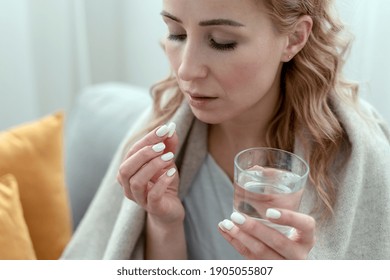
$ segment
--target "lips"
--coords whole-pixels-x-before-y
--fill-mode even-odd
[[[192,93],[186,92],[189,98],[189,102],[191,106],[201,108],[199,107],[203,107],[210,103],[212,101],[218,98],[216,97],[208,96],[196,93]]]
[[[190,95],[190,98],[194,100],[211,100],[216,99],[216,97],[200,96]]]
[[[195,100],[200,99],[198,100],[209,99],[216,99],[217,97],[208,96],[196,93],[185,92],[189,95],[190,98]]]

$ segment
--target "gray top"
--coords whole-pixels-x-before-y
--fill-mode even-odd
[[[217,260],[222,259],[242,259],[242,257],[222,236],[218,231],[218,223],[224,219],[230,217],[233,210],[233,185],[228,177],[224,172],[217,164],[209,153],[205,159],[195,178],[190,190],[184,200],[184,204],[186,212],[185,225],[185,229],[187,242],[188,256],[189,259]]]

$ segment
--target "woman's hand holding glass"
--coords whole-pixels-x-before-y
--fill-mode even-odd
[[[155,129],[134,144],[130,149],[120,167],[118,172],[117,179],[123,188],[125,196],[142,207],[147,211],[149,217],[160,223],[165,224],[176,222],[180,222],[184,220],[184,208],[178,196],[178,191],[179,179],[176,167],[174,161],[174,154],[178,143],[178,139],[175,130],[176,126],[173,122]]]
[[[245,149],[238,153],[234,160],[234,192],[233,207],[234,211],[229,220],[222,221],[219,226],[223,235],[239,253],[250,259],[306,259],[314,244],[315,221],[312,217],[298,212],[303,193],[310,168],[304,159],[290,152],[274,148],[260,147]]]
[[[276,224],[292,226],[296,231],[292,236],[288,237],[280,232],[254,219],[245,216],[237,212],[233,212],[231,216],[231,220],[226,219],[219,224],[219,229],[224,238],[242,255],[248,259],[287,259],[302,260],[307,258],[315,243],[315,221],[311,216],[286,209],[271,209],[267,210],[266,216],[272,222]]]

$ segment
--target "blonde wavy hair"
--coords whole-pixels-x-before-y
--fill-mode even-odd
[[[341,149],[348,151],[350,148],[346,133],[332,107],[330,100],[337,96],[339,100],[346,101],[351,104],[355,102],[358,89],[358,85],[344,80],[341,72],[351,40],[343,25],[336,15],[331,0],[255,0],[263,2],[278,32],[285,34],[290,33],[301,16],[308,15],[313,19],[313,26],[312,31],[305,46],[290,62],[284,63],[282,70],[281,85],[281,97],[273,120],[270,124],[267,133],[267,145],[278,148],[293,151],[295,135],[299,137],[306,151],[310,151],[307,156],[311,170],[309,178],[316,191],[318,201],[315,211],[321,220],[332,215],[337,192],[337,187],[331,167],[336,163],[336,158]],[[183,101],[184,97],[179,88],[175,76],[171,75],[151,88],[153,99],[154,113],[148,131],[170,119]],[[171,92],[167,103],[165,101],[167,92]]]

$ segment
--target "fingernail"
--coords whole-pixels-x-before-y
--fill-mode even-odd
[[[161,143],[156,144],[152,146],[153,151],[158,152],[156,153],[163,151],[165,148],[166,147],[164,143],[161,142]]]
[[[173,159],[174,155],[172,152],[168,152],[168,153],[162,155],[161,158],[163,161],[168,161],[172,159]]]
[[[231,221],[227,219],[224,220],[220,223],[222,223],[222,227],[227,230],[229,231],[234,227],[234,223]]]
[[[168,128],[169,132],[168,134],[168,138],[172,137],[174,133],[176,128],[176,124],[174,122],[170,122],[172,123],[169,123]]]
[[[218,223],[218,227],[223,231],[227,231],[226,230],[223,226],[223,222],[222,221]]]
[[[266,217],[268,218],[275,219],[279,219],[281,216],[281,212],[275,209],[271,208],[270,208],[268,209],[267,209],[266,213]]]
[[[166,135],[169,131],[169,129],[167,125],[165,125],[161,126],[156,132],[156,134],[158,137],[162,137]]]
[[[236,223],[242,225],[246,220],[245,216],[244,216],[241,214],[237,212],[233,212],[231,215],[231,220]]]
[[[167,174],[168,177],[172,177],[176,172],[176,168],[172,168],[168,170],[166,174]]]

